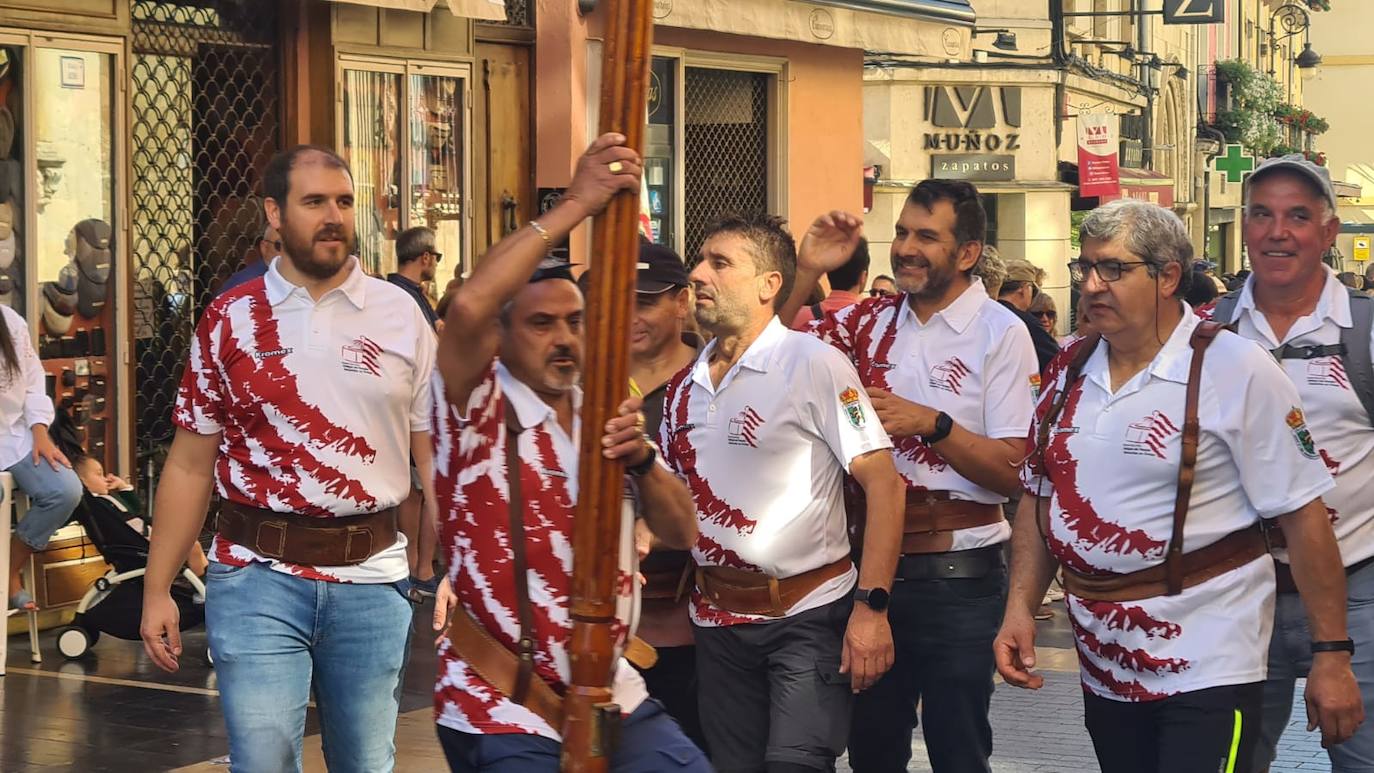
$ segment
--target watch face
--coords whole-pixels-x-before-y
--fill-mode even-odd
[[[875,588],[867,591],[861,590],[856,593],[856,597],[875,611],[884,611],[888,605],[889,599],[889,593],[886,589],[880,588]]]

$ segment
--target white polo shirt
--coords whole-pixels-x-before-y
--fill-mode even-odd
[[[709,343],[692,367],[685,369],[669,384],[659,438],[664,457],[673,470],[687,481],[698,512],[699,536],[692,554],[697,563],[764,572],[781,580],[846,558],[850,551],[842,493],[843,479],[853,458],[891,446],[849,361],[810,335],[787,330],[776,317],[716,386],[711,383],[709,364],[716,342]],[[847,594],[857,579],[853,569],[823,584],[788,610],[788,617],[827,604]],[[695,592],[690,616],[697,625],[714,626],[776,619],[724,612]]]
[[[1354,390],[1338,354],[1310,359],[1285,359],[1279,363],[1299,392],[1320,457],[1336,480],[1336,487],[1324,497],[1346,567],[1374,555],[1374,426]],[[1287,345],[1298,346],[1339,344],[1342,328],[1352,327],[1351,298],[1333,270],[1325,266],[1326,281],[1314,312],[1297,320],[1281,340],[1275,335],[1265,316],[1256,309],[1253,296],[1253,276],[1245,285],[1237,302],[1234,317],[1238,333],[1272,351]]]
[[[466,611],[506,648],[516,651],[520,628],[509,528],[509,492],[506,462],[506,399],[523,429],[519,437],[528,591],[533,614],[534,674],[560,690],[570,682],[572,535],[578,492],[578,444],[580,433],[581,390],[573,389],[574,432],[565,432],[551,407],[495,360],[464,407],[444,400],[442,377],[435,371],[435,490],[440,512],[441,544],[446,556],[451,587]],[[560,731],[488,684],[444,638],[439,644],[435,707],[437,723],[460,732],[479,734],[532,734],[560,741]],[[634,499],[625,497],[621,522],[616,620],[612,630],[617,654],[621,652],[634,627],[639,603],[634,532]],[[640,675],[623,658],[618,660],[612,686],[614,701],[629,715],[648,695]]]
[[[196,330],[174,413],[176,426],[201,435],[222,434],[214,477],[222,498],[254,507],[323,518],[373,512],[398,505],[410,493],[410,433],[430,431],[430,377],[435,358],[435,338],[413,299],[400,288],[364,274],[354,257],[345,283],[314,301],[306,289],[290,284],[279,272],[279,257],[266,274],[223,294],[208,306]],[[235,566],[266,560],[274,570],[315,579],[345,582],[395,582],[409,575],[404,538],[361,564],[347,567],[307,567],[271,560],[217,536],[212,546],[210,560]]]
[[[1063,565],[1084,574],[1127,573],[1161,564],[1171,537],[1191,350],[1188,339],[1200,321],[1187,309],[1183,319],[1149,366],[1112,393],[1106,341],[1098,344],[1050,433],[1042,477],[1029,464],[1022,473],[1026,492],[1049,499],[1048,546]],[[1273,564],[1267,555],[1177,594],[1118,604],[1068,597],[1085,688],[1098,696],[1125,701],[1149,701],[1188,691],[1264,680],[1275,593]],[[1196,478],[1183,537],[1185,552],[1191,552],[1258,521],[1295,511],[1328,491],[1334,483],[1311,449],[1297,391],[1265,352],[1238,336],[1222,331],[1206,352],[1201,377]],[[1066,365],[1082,345],[1080,341],[1051,362],[1029,445],[1034,447],[1039,422],[1064,384]]]
[[[1035,350],[1024,322],[987,295],[981,281],[975,279],[966,291],[922,325],[905,296],[871,298],[827,316],[810,331],[842,352],[856,367],[865,386],[882,389],[913,402],[949,414],[956,423],[975,434],[998,439],[1026,437],[1040,383]],[[1005,503],[1008,498],[965,479],[917,436],[894,439],[894,461],[911,490],[948,490],[955,499],[991,504]],[[1010,525],[1004,522],[954,531],[951,550],[966,550],[1001,543],[1010,538]]]

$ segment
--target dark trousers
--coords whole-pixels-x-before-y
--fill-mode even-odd
[[[711,750],[711,761],[719,773],[775,773],[782,771],[833,771],[835,759],[844,751],[852,701],[849,675],[839,673],[842,643],[853,601],[847,593],[842,599],[792,617],[763,623],[695,628],[702,726]]]
[[[1263,691],[1263,682],[1212,688],[1189,692],[1150,702],[1122,702],[1084,693],[1085,724],[1091,736],[1101,768],[1106,773],[1211,773],[1249,770],[1259,737]]]
[[[680,771],[684,773],[711,773],[711,768],[703,753],[684,736],[676,724],[654,700],[647,700],[622,722],[620,735],[611,757],[609,768],[613,773],[662,773],[666,771]],[[523,734],[481,735],[464,733],[439,725],[436,730],[451,771],[455,773],[558,773],[561,746],[558,742],[538,736]]]
[[[888,610],[896,652],[894,667],[875,685],[857,696],[849,740],[849,759],[855,773],[897,773],[906,771],[911,757],[912,734],[918,724],[917,703],[922,706],[919,720],[934,773],[988,773],[993,736],[988,717],[995,668],[992,647],[1004,610],[1007,577],[1005,567],[999,566],[984,577],[972,579],[902,580],[895,582]]]
[[[709,753],[701,725],[697,692],[698,688],[695,646],[688,646],[657,648],[657,661],[652,668],[640,671],[645,681],[650,696],[662,703],[669,715],[678,722],[684,733],[698,746]]]

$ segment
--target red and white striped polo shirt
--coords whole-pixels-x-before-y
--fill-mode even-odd
[[[253,507],[323,518],[373,512],[397,505],[410,493],[410,433],[430,430],[430,380],[436,349],[433,333],[412,298],[399,288],[364,274],[355,259],[345,283],[314,301],[305,289],[291,284],[278,272],[279,257],[262,278],[252,280],[217,298],[205,311],[193,339],[174,414],[176,426],[201,435],[221,435],[215,475],[218,492],[225,499]],[[211,550],[211,560],[238,567],[253,561],[268,561],[275,570],[315,579],[344,582],[395,582],[408,576],[404,538],[360,565],[345,567],[311,567],[272,561],[217,535]]]
[[[909,401],[949,414],[960,426],[978,435],[1001,439],[1026,437],[1039,385],[1038,364],[1026,324],[989,296],[978,279],[953,302],[922,325],[904,295],[867,299],[823,318],[809,331],[839,350],[854,363],[865,387],[881,388]],[[911,490],[949,490],[953,498],[988,504],[1002,504],[1008,498],[966,479],[917,436],[894,438],[894,462]],[[1004,522],[954,531],[951,551],[966,550],[1001,543],[1010,538],[1010,526]]]
[[[573,562],[572,531],[578,492],[578,441],[581,421],[575,418],[571,436],[563,430],[552,408],[495,361],[463,407],[447,402],[440,373],[434,373],[435,490],[439,505],[442,547],[446,554],[450,583],[461,604],[499,643],[515,651],[520,629],[510,541],[506,460],[506,397],[523,429],[519,437],[528,587],[534,620],[534,672],[561,693],[570,679],[569,656],[572,622],[569,613]],[[559,731],[488,684],[444,639],[439,643],[439,663],[435,694],[436,723],[457,731],[478,734],[532,734],[560,741]],[[634,543],[634,504],[627,495],[622,514],[615,643],[618,654],[633,631],[639,600]],[[641,676],[621,657],[613,682],[614,700],[627,715],[648,696]],[[580,412],[581,391],[573,390],[574,416]]]

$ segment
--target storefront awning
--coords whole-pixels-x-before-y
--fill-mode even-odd
[[[1172,207],[1174,203],[1174,181],[1167,175],[1156,171],[1126,167],[1120,167],[1121,195],[1102,197],[1103,203],[1119,198],[1129,198],[1147,201],[1166,207]]]
[[[437,5],[445,5],[454,16],[484,20],[504,21],[506,18],[504,0],[331,0],[335,2],[340,2],[386,9],[428,13]]]
[[[1358,199],[1362,197],[1362,189],[1359,184],[1340,181],[1333,181],[1334,190],[1338,198],[1347,198]]]
[[[971,32],[974,14],[968,0],[789,0],[785,2],[769,0],[655,0],[654,9],[655,22],[658,26],[711,31],[871,51],[900,52],[914,56],[927,56],[945,60],[968,60],[971,56]]]

